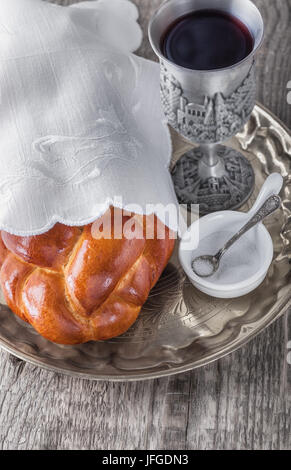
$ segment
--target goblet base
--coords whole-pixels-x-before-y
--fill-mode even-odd
[[[191,210],[190,205],[199,205],[200,214],[204,215],[210,213],[223,210],[235,210],[242,206],[249,198],[253,192],[255,180],[254,173],[251,165],[245,157],[239,152],[233,149],[218,144],[215,148],[215,160],[208,161],[203,154],[203,148],[199,147],[188,152],[181,157],[172,170],[172,176],[177,197],[180,204],[188,204],[188,210]]]

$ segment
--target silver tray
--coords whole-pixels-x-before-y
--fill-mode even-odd
[[[91,343],[72,347],[56,345],[44,339],[12,313],[2,300],[0,306],[0,346],[7,351],[24,360],[47,369],[87,379],[121,381],[140,380],[172,375],[205,365],[222,357],[239,348],[286,312],[291,305],[290,267],[291,257],[291,177],[289,177],[291,162],[291,137],[289,131],[269,112],[261,106],[257,105],[249,122],[242,133],[229,143],[242,150],[252,163],[256,176],[256,187],[254,195],[242,210],[246,210],[252,204],[259,189],[268,175],[275,171],[281,173],[284,178],[284,187],[282,193],[283,206],[281,211],[277,213],[267,221],[267,226],[271,233],[274,242],[275,256],[266,280],[256,291],[239,299],[223,300],[208,297],[195,289],[188,281],[179,264],[176,251],[158,284],[152,292],[135,325],[123,336],[107,342]],[[174,160],[191,146],[176,136],[174,140]]]

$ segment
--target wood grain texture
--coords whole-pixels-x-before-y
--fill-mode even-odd
[[[278,321],[258,337],[239,351],[207,367],[179,376],[146,382],[117,384],[84,381],[48,372],[18,360],[4,352],[0,352],[0,449],[291,449],[291,365],[287,364],[287,345],[291,338],[291,315]],[[266,25],[266,39],[258,57],[258,99],[269,108],[291,128],[291,106],[287,104],[287,84],[291,77],[291,0],[256,0],[255,2],[262,11]],[[145,32],[149,17],[161,1],[157,0],[134,0],[140,10],[140,20]],[[154,59],[146,35],[138,54]],[[54,3],[69,4],[74,1],[62,0]]]

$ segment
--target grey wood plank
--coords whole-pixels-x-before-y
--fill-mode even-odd
[[[288,343],[291,339],[291,324],[290,315],[278,321],[241,350],[207,367],[175,377],[140,383],[115,384],[84,381],[48,372],[18,360],[4,352],[0,351],[0,449],[236,449],[291,449],[291,443],[291,365],[287,364]],[[256,0],[266,22],[266,37],[264,45],[258,56],[258,98],[291,128],[291,107],[287,102],[287,84],[291,77],[291,27],[291,0]],[[140,21],[145,32],[149,17],[161,0],[134,0],[140,10]],[[138,54],[154,59],[146,35]],[[54,3],[71,4],[72,0],[62,0]]]

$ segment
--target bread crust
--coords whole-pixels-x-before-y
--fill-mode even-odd
[[[45,234],[32,237],[18,237],[2,231],[0,238],[0,282],[6,300],[11,310],[23,320],[31,324],[37,332],[50,341],[61,344],[76,344],[113,338],[126,332],[135,321],[151,290],[158,280],[170,258],[175,244],[173,233],[155,217],[120,213],[123,229],[128,222],[141,223],[140,236],[130,239],[124,236],[120,239],[114,239],[114,218],[119,210],[110,208],[105,216],[111,220],[111,237],[107,239],[94,233],[94,223],[81,228],[57,224]],[[153,239],[148,239],[146,228],[153,223]],[[165,233],[160,240],[159,233]]]

